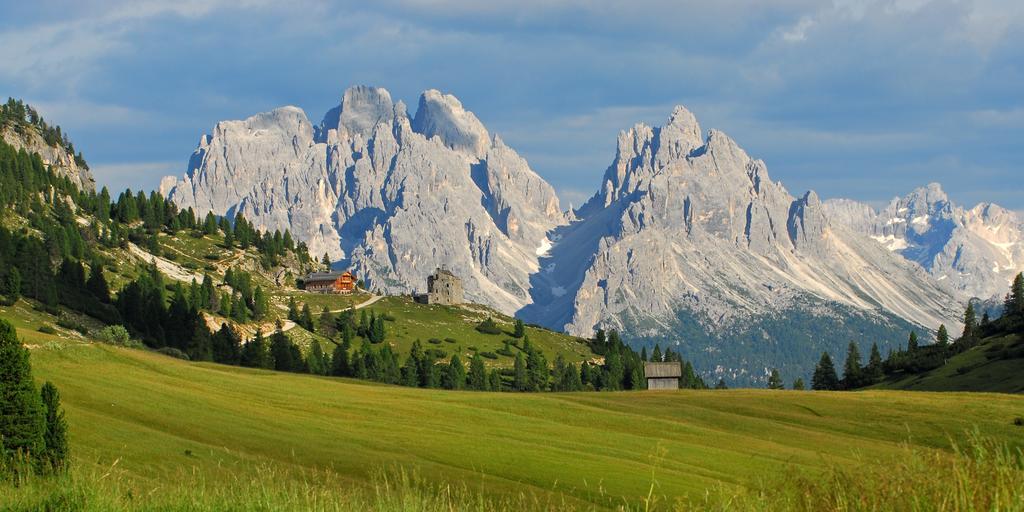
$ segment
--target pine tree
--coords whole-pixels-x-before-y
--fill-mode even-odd
[[[612,350],[605,356],[605,364],[603,369],[602,384],[601,388],[605,390],[614,391],[621,390],[624,376],[624,367],[621,356],[617,350]],[[616,332],[612,331],[613,335]]]
[[[86,289],[101,302],[106,303],[110,303],[110,293],[109,286],[104,276],[101,263],[95,261],[91,266],[89,278],[86,284]]]
[[[797,377],[799,378],[795,379],[792,385],[792,389],[794,390],[801,391],[805,390],[805,384],[803,380],[804,379]]]
[[[469,384],[469,389],[481,391],[487,390],[487,375],[485,365],[482,357],[478,352],[473,355],[470,364],[470,368],[468,376]]]
[[[6,320],[0,319],[0,463],[19,456],[36,456],[44,453],[45,448],[46,414],[40,395],[37,391],[33,380],[28,351],[17,338],[15,327]]]
[[[843,385],[846,389],[853,389],[861,386],[863,382],[863,371],[861,365],[861,357],[857,346],[852,340],[848,346],[848,351],[846,361],[844,366]],[[912,332],[911,338],[916,344],[916,334]]]
[[[641,356],[640,356],[642,361],[646,362],[650,361],[647,351],[646,346],[643,346],[641,352]]]
[[[940,347],[946,347],[949,342],[949,337],[948,332],[946,326],[943,324],[939,326],[936,338],[936,345]]]
[[[278,371],[292,372],[297,370],[296,360],[294,361],[291,347],[292,343],[281,328],[279,323],[278,328],[272,336],[270,346],[270,356],[273,362],[273,368]]]
[[[351,371],[348,351],[350,346],[349,342],[345,341],[335,347],[332,353],[331,364],[331,375],[335,376],[344,377],[351,375]]]
[[[651,355],[651,362],[661,362],[665,359],[658,343],[656,345]]]
[[[301,312],[301,322],[299,322],[302,327],[311,332],[315,329],[311,312],[310,308],[308,303],[304,303]]]
[[[336,321],[333,314],[326,305],[323,308],[318,320],[318,331],[323,335],[329,338],[333,338],[336,333]]]
[[[915,330],[910,333],[908,341],[907,350],[908,353],[913,353],[919,349],[918,337]]]
[[[502,383],[501,376],[497,369],[492,369],[488,375],[488,391],[498,392],[502,391]]]
[[[46,424],[44,436],[45,452],[44,459],[50,471],[61,472],[66,469],[69,450],[67,440],[67,423],[60,405],[60,395],[55,385],[48,381],[41,387],[41,399],[45,410]]]
[[[876,383],[884,377],[884,372],[883,363],[877,343],[873,343],[869,357],[869,361],[865,373],[871,384]]]
[[[328,254],[325,252],[322,258],[321,262],[329,271],[331,267],[331,261]]]
[[[1020,314],[1024,313],[1024,273],[1019,273],[1014,279],[1011,288],[1010,297],[1012,302],[1010,311],[1007,312],[1010,314]]]
[[[778,390],[785,389],[783,382],[778,369],[777,368],[773,368],[770,373],[767,385],[768,389]]]
[[[812,390],[836,390],[839,386],[839,380],[833,363],[831,358],[827,352],[823,352],[821,359],[817,365],[812,378]]]
[[[964,328],[962,336],[963,340],[969,340],[975,337],[977,326],[976,314],[973,303],[969,302],[964,315]]]
[[[258,329],[253,339],[246,342],[242,348],[240,358],[242,366],[257,368],[273,368],[273,362],[270,358],[267,350],[266,343],[260,330]]]
[[[444,381],[444,387],[447,389],[457,390],[465,388],[466,378],[466,373],[460,359],[456,353],[451,358],[445,372]]]
[[[513,337],[518,339],[519,338],[523,338],[525,335],[525,325],[522,319],[517,318],[516,320],[515,318]]]
[[[263,319],[269,310],[269,301],[261,286],[257,286],[253,295],[253,318],[257,320]]]
[[[528,377],[526,368],[526,364],[521,351],[516,356],[514,363],[514,373],[513,388],[517,391],[527,391],[529,388]]]
[[[402,369],[402,385],[410,387],[416,387],[420,386],[419,365],[418,361],[411,355],[406,360],[406,362]]]
[[[296,323],[300,325],[300,316],[297,304],[294,297],[289,297],[287,319]]]
[[[309,373],[316,375],[325,375],[329,373],[330,362],[326,360],[326,357],[319,342],[311,342],[310,352],[307,363]]]
[[[725,382],[724,378],[720,378],[718,382],[716,384],[714,389],[719,390],[724,390],[728,389],[728,387]]]

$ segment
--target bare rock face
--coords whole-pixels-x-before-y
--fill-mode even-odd
[[[922,266],[935,279],[953,288],[961,299],[978,298],[983,300],[1000,299],[1016,274],[1024,271],[1024,224],[1013,212],[989,203],[982,203],[968,210],[952,203],[939,184],[933,183],[917,189],[904,197],[894,199],[879,213],[869,206],[846,200],[831,200],[825,204],[833,218],[854,230],[869,236],[890,251]]]
[[[599,192],[575,213],[580,219],[552,233],[555,242],[534,279],[533,303],[520,313],[528,319],[587,336],[597,327],[625,329],[633,337],[655,336],[677,328],[680,315],[696,318],[704,331],[727,331],[755,318],[776,315],[795,309],[834,305],[881,316],[893,314],[914,324],[934,329],[942,322],[955,325],[959,309],[953,294],[916,265],[886,251],[866,237],[831,221],[826,208],[813,191],[797,199],[769,177],[765,164],[748,156],[729,136],[712,129],[705,140],[699,138],[699,126],[691,114],[679,106],[662,129],[638,125],[619,135],[617,151]]]
[[[467,299],[512,312],[529,302],[529,275],[538,269],[538,252],[548,231],[565,222],[553,189],[530,169],[526,162],[497,138],[492,138],[476,117],[452,96],[429,90],[422,95],[414,121],[410,120],[403,102],[394,102],[385,89],[360,86],[345,90],[340,105],[326,114],[322,123],[314,128],[300,109],[285,107],[244,120],[219,122],[211,135],[202,137],[186,174],[168,193],[179,206],[230,217],[240,214],[262,229],[290,229],[297,239],[307,242],[313,255],[324,253],[354,270],[373,288],[396,294],[424,289],[427,276],[439,266],[447,266],[463,279]]]
[[[58,175],[68,177],[75,185],[81,189],[90,191],[95,190],[95,181],[88,167],[80,166],[73,155],[68,153],[62,146],[49,146],[33,127],[27,127],[20,131],[6,126],[0,132],[0,138],[16,149],[22,149],[29,153],[38,153],[44,164],[49,166]]]

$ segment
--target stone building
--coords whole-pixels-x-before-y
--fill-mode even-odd
[[[647,387],[649,390],[658,389],[679,389],[679,379],[682,375],[680,362],[644,362],[645,375],[647,382]]]
[[[437,268],[434,273],[427,278],[427,293],[416,295],[415,298],[417,302],[429,304],[435,304],[454,305],[463,303],[463,288],[461,279],[445,268]]]

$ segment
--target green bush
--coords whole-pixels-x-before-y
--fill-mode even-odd
[[[57,325],[64,328],[74,330],[78,332],[83,335],[88,334],[89,330],[85,325],[71,318],[67,317],[62,317],[57,320]]]
[[[427,342],[433,344],[438,345],[442,343],[442,340],[437,338],[431,338],[427,340]]]
[[[94,332],[93,337],[99,341],[113,345],[137,348],[142,347],[142,343],[137,340],[133,340],[127,330],[122,325],[107,326]]]
[[[211,253],[209,254],[204,255],[205,259],[213,261],[218,261],[222,258],[219,254]]]
[[[1016,426],[1024,426],[1024,417],[1016,417],[1012,423]]]
[[[457,341],[456,339],[449,337],[447,337],[443,340],[449,343],[456,343]]]
[[[482,333],[487,334],[495,335],[502,334],[503,332],[500,327],[496,324],[492,318],[489,317],[476,326],[476,330]]]
[[[52,326],[47,324],[42,324],[37,330],[42,333],[47,334],[55,334],[57,333],[56,329]]]
[[[427,348],[424,352],[428,357],[439,360],[447,358],[447,352],[441,349],[433,348]]]
[[[486,352],[480,352],[479,354],[480,356],[485,358],[495,360],[493,359],[498,359],[498,355],[492,352],[488,352],[484,351]]]
[[[190,357],[179,349],[171,347],[162,347],[162,348],[155,350],[155,352],[172,357],[184,360],[190,360]]]

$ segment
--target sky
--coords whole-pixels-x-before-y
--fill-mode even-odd
[[[929,182],[941,182],[954,201],[967,205],[988,200],[1024,212],[1024,0],[896,0],[652,1],[604,2],[581,0],[389,0],[370,2],[219,0],[159,2],[0,0],[0,95],[19,97],[38,107],[44,117],[61,125],[89,162],[100,185],[154,189],[163,175],[181,175],[200,137],[222,119],[239,119],[286,104],[302,107],[314,123],[339,102],[345,87],[358,84],[382,86],[414,108],[421,91],[434,87],[457,97],[557,189],[564,208],[594,194],[614,154],[617,133],[639,122],[662,125],[676,103],[693,110],[703,128],[725,131],[796,195],[813,188],[823,197],[848,197],[877,205]]]

